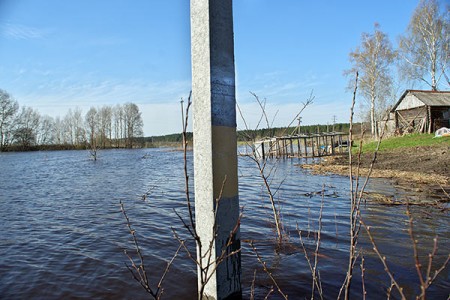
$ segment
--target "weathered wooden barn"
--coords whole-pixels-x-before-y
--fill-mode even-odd
[[[397,134],[417,132],[422,133],[430,133],[442,127],[450,128],[450,91],[435,91],[413,90],[406,90],[392,109],[390,115],[392,116],[395,123],[395,131]]]

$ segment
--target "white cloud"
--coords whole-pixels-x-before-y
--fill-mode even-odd
[[[4,23],[6,24],[0,24],[0,34],[7,38],[21,40],[36,39],[40,39],[46,36],[47,31],[36,28],[18,24]]]
[[[181,107],[179,101],[171,101],[166,103],[142,104],[139,105],[142,113],[142,117],[144,122],[144,132],[146,136],[165,135],[165,134],[182,133]],[[188,131],[192,131],[192,124],[189,124]],[[192,118],[189,119],[192,121]]]
[[[325,124],[332,124],[333,116],[337,117],[336,122],[341,123],[348,122],[350,111],[350,102],[348,106],[342,104],[342,102],[334,101],[333,102],[323,103],[314,102],[303,110],[300,116],[302,117],[302,124],[306,125]],[[267,102],[265,110],[269,121],[270,127],[283,127],[288,126],[292,121],[293,126],[298,124],[295,118],[302,108],[304,104],[300,103],[273,103]],[[249,129],[255,129],[261,119],[262,111],[258,104],[256,102],[250,103],[240,104],[241,111]],[[241,117],[238,113],[238,129],[245,129],[245,124]],[[264,117],[258,128],[264,128],[268,127]]]
[[[237,81],[237,98],[240,103],[250,102],[254,101],[253,96],[250,95],[249,91],[256,93],[261,99],[266,99],[270,102],[279,104],[284,103],[296,103],[304,101],[307,99],[312,91],[320,88],[323,83],[315,74],[308,74],[286,81],[286,78],[289,78],[289,74],[281,71],[274,71],[268,73],[257,75],[252,80]]]
[[[123,104],[127,102],[134,102],[140,107],[144,121],[144,135],[155,135],[179,132],[181,127],[179,102],[182,97],[187,97],[190,89],[190,81],[177,81],[152,83],[141,79],[124,81],[114,80],[90,80],[77,81],[72,78],[62,78],[64,79],[42,80],[38,85],[9,91],[13,94],[22,106],[29,106],[35,108],[42,114],[46,114],[54,117],[59,116],[63,117],[70,108],[80,107],[84,113],[92,106],[97,107],[105,105]]]
[[[109,37],[98,37],[94,39],[89,40],[87,43],[88,45],[93,46],[113,46],[122,45],[127,43],[127,40],[124,38],[120,38],[111,36]]]
[[[63,117],[70,108],[80,107],[84,113],[92,106],[113,105],[117,103],[134,102],[140,107],[144,123],[144,132],[146,136],[170,134],[181,132],[181,114],[180,101],[181,97],[187,98],[190,87],[190,82],[145,83],[141,81],[116,82],[112,81],[100,81],[95,83],[69,84],[62,82],[52,88],[47,86],[28,94],[17,94],[16,98],[21,105],[35,107],[41,114],[47,114],[54,117],[59,116]],[[327,103],[316,102],[306,108],[302,114],[302,124],[306,125],[331,123],[334,114],[338,117],[336,122],[347,122],[349,114],[349,107],[342,105],[342,102],[335,101]],[[281,103],[277,103],[267,100],[266,111],[271,126],[276,127],[288,126],[302,107],[302,101]],[[241,109],[248,126],[251,130],[255,128],[261,116],[261,110],[258,104],[252,99],[243,103],[239,103]],[[237,117],[238,129],[246,129],[238,111]],[[266,127],[266,123],[264,119],[259,128]],[[191,123],[189,130],[192,130]]]
[[[302,124],[306,125],[325,124],[333,122],[333,116],[337,117],[336,122],[341,123],[348,122],[351,98],[339,84],[329,83],[330,79],[330,74],[324,74],[318,77],[315,73],[311,72],[293,78],[284,72],[280,71],[273,72],[257,75],[252,81],[238,82],[237,91],[237,99],[246,120],[249,129],[254,129],[257,125],[261,117],[261,109],[249,91],[256,93],[261,100],[266,99],[266,112],[271,126],[276,127],[284,127],[289,125],[293,120],[293,125],[297,125],[298,121],[294,119],[302,107],[304,102],[308,100],[311,94],[315,97],[313,103],[304,110],[301,115],[302,119]],[[238,125],[239,129],[246,129],[241,117],[238,114]],[[258,127],[267,127],[265,119]],[[252,90],[252,86],[258,87]],[[285,79],[290,77],[290,81]]]
[[[59,116],[63,117],[70,108],[80,107],[84,113],[92,106],[114,105],[129,102],[136,103],[140,107],[144,122],[144,132],[146,136],[176,133],[181,131],[181,120],[180,101],[181,97],[187,98],[190,88],[190,81],[151,82],[141,79],[120,80],[116,79],[98,79],[98,75],[94,73],[83,74],[82,78],[66,72],[61,73],[55,70],[50,71],[42,69],[26,72],[20,69],[18,74],[27,73],[23,75],[41,79],[32,84],[24,78],[21,85],[16,85],[14,89],[7,89],[23,105],[33,107],[43,114],[47,114],[54,117]],[[274,84],[269,88],[262,88],[255,91],[262,99],[267,98],[266,110],[271,126],[280,127],[289,125],[310,95],[312,87],[319,84],[316,78],[312,77],[301,82],[292,81],[281,85]],[[341,103],[342,96],[338,98],[327,90],[325,94],[318,89],[315,93],[316,99],[302,114],[302,124],[306,125],[331,123],[335,114],[338,122],[348,122],[349,106]],[[240,86],[238,80],[237,99],[248,125],[251,130],[255,128],[261,116],[261,110],[253,97],[245,86]],[[239,129],[246,129],[238,112],[237,119]],[[262,122],[259,127],[266,127],[266,121]],[[268,76],[278,76],[274,73]]]

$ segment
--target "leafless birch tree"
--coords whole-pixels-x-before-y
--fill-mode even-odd
[[[387,35],[380,30],[378,24],[374,24],[374,33],[363,33],[361,38],[362,40],[361,45],[349,54],[349,59],[352,64],[352,68],[344,72],[345,75],[352,75],[359,72],[359,92],[369,104],[371,129],[371,133],[374,138],[378,138],[377,127],[377,111],[386,109],[381,104],[386,103],[387,99],[391,98],[392,84],[393,80],[390,70],[396,56],[396,52],[394,51]],[[350,87],[354,80],[350,79]]]
[[[400,38],[399,44],[400,54],[402,61],[400,65],[400,72],[403,79],[423,82],[433,90],[438,90],[438,85],[443,76],[447,79],[447,87],[450,86],[450,82],[448,82],[448,67],[450,56],[450,10],[448,4],[441,14],[438,0],[421,0],[414,13],[410,21],[406,34]]]

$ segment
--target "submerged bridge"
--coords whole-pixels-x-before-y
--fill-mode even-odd
[[[326,132],[328,133],[306,134],[293,135],[263,139],[255,142],[255,148],[256,156],[263,159],[268,158],[311,157],[319,157],[331,155],[347,153],[349,148],[349,137],[348,133],[338,132]]]

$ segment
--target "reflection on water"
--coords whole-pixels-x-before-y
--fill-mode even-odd
[[[184,232],[174,210],[185,213],[182,153],[155,149],[136,150],[110,150],[100,152],[98,162],[91,161],[86,151],[67,151],[20,153],[0,153],[0,228],[2,235],[0,242],[0,294],[2,299],[38,299],[91,298],[132,299],[147,298],[146,294],[132,278],[125,266],[127,260],[122,249],[132,249],[131,240],[120,211],[119,200],[123,201],[141,244],[152,279],[157,280],[177,247],[171,228]],[[340,176],[312,176],[297,166],[302,160],[279,160],[272,186],[280,187],[276,194],[289,240],[282,249],[277,249],[269,204],[254,165],[247,157],[241,157],[239,161],[240,187],[240,201],[245,210],[241,229],[242,241],[254,240],[256,247],[270,268],[284,292],[292,299],[310,298],[311,276],[299,239],[298,227],[302,234],[308,254],[314,254],[314,240],[317,235],[319,213],[322,200],[321,192],[324,188],[320,257],[318,266],[326,298],[335,298],[345,277],[348,243],[348,179]],[[410,238],[407,233],[408,221],[403,206],[384,206],[368,203],[364,209],[364,220],[371,226],[380,251],[386,255],[390,267],[410,298],[418,291]],[[414,227],[424,265],[426,256],[432,247],[432,237],[439,235],[439,248],[435,266],[443,262],[449,248],[449,214],[430,207],[413,207]],[[166,299],[196,299],[196,280],[195,267],[184,253],[177,258],[164,286]],[[369,298],[379,298],[391,283],[373,252],[364,234],[358,244],[364,248],[365,266],[365,283]],[[257,269],[255,289],[257,299],[264,298],[272,284],[258,263],[248,244],[243,242],[242,258],[244,297],[249,297],[254,270]],[[445,270],[430,290],[430,299],[445,299],[450,288],[449,273]],[[369,189],[400,196],[405,193],[386,180],[372,180]],[[352,289],[355,297],[360,299],[362,282],[360,271],[356,266]],[[150,194],[144,202],[141,196],[146,193]],[[272,299],[280,299],[274,293]]]

